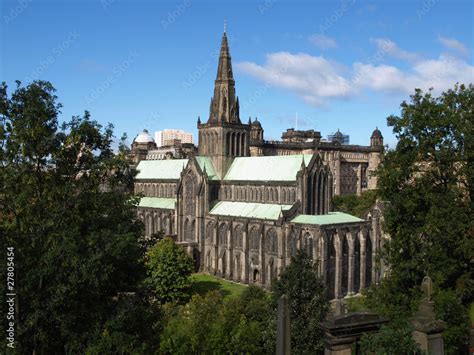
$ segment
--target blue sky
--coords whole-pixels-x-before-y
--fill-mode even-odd
[[[355,0],[333,1],[199,1],[195,0],[157,1],[108,0],[78,1],[2,0],[0,20],[1,47],[0,62],[0,80],[5,81],[13,88],[15,79],[26,83],[36,78],[51,81],[58,91],[59,101],[63,103],[62,120],[90,111],[93,118],[102,123],[113,122],[117,137],[126,132],[131,139],[144,128],[153,131],[166,128],[178,128],[196,132],[197,117],[207,120],[217,65],[217,55],[225,19],[233,63],[237,94],[240,99],[242,120],[257,116],[264,126],[266,139],[278,139],[286,128],[295,126],[296,112],[298,116],[298,128],[319,130],[325,136],[339,129],[351,136],[351,143],[367,145],[375,125],[381,129],[389,146],[396,141],[386,123],[386,116],[399,113],[399,104],[412,93],[414,87],[433,88],[438,92],[452,86],[457,81],[474,83],[473,48],[473,2],[429,0],[413,1],[367,1]]]

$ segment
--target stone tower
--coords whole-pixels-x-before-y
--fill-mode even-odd
[[[226,32],[224,31],[221,43],[217,74],[214,90],[214,94],[211,100],[209,117],[207,123],[201,123],[198,118],[199,142],[199,155],[208,156],[212,159],[216,173],[221,178],[223,178],[234,157],[245,156],[249,156],[250,125],[242,124],[240,119],[239,106],[239,100],[235,93],[235,82],[233,76],[231,60]]]

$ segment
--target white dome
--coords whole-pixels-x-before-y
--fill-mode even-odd
[[[145,129],[143,132],[138,135],[137,136],[134,140],[134,142],[139,143],[145,143],[154,142],[154,140],[147,130]]]

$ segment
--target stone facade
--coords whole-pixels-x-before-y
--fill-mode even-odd
[[[218,70],[208,121],[203,123],[198,119],[199,139],[198,154],[185,159],[159,161],[146,159],[139,162],[134,191],[143,195],[138,208],[138,217],[144,221],[146,237],[161,230],[172,236],[192,254],[199,270],[238,282],[268,287],[299,249],[304,249],[311,258],[319,261],[319,271],[326,282],[332,298],[340,298],[357,293],[380,277],[374,265],[381,237],[375,228],[379,214],[374,213],[374,218],[363,220],[346,214],[331,212],[331,200],[334,194],[359,193],[368,188],[374,188],[376,183],[369,173],[379,164],[383,138],[375,131],[371,147],[346,146],[320,141],[320,132],[288,130],[283,136],[283,142],[268,142],[263,140],[263,128],[258,120],[242,123],[239,114],[239,101],[236,95],[227,37],[224,32],[221,45]]]

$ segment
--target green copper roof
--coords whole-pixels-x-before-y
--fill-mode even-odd
[[[249,181],[295,181],[297,173],[300,169],[304,156],[304,162],[307,167],[313,155],[289,155],[287,156],[273,156],[251,157],[236,157],[223,180]]]
[[[180,174],[184,167],[187,165],[188,159],[172,159],[168,160],[141,160],[137,167],[138,173],[135,178],[136,180],[145,179],[173,179],[177,180],[180,178]]]
[[[200,167],[204,172],[204,168],[205,169],[208,176],[209,180],[217,180],[219,179],[217,175],[215,173],[213,165],[211,160],[209,157],[201,156],[195,156],[196,160]]]
[[[330,212],[326,215],[299,215],[290,222],[294,223],[323,225],[336,224],[350,223],[359,222],[365,221],[364,220],[346,213],[338,212]]]
[[[138,206],[141,207],[153,208],[168,209],[174,209],[175,207],[176,199],[174,198],[168,198],[146,197],[142,197],[140,201]]]
[[[230,201],[221,201],[214,206],[210,212],[211,215],[216,215],[240,217],[251,218],[274,220],[278,220],[281,211],[289,210],[293,205],[262,204],[260,203],[232,202]]]

